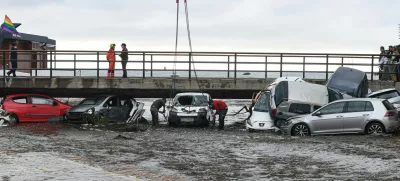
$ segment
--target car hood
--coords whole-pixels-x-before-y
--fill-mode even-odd
[[[84,112],[96,106],[94,105],[77,105],[73,107],[71,108],[70,108],[68,112]]]

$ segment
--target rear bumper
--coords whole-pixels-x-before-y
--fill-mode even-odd
[[[384,123],[386,131],[386,133],[392,133],[398,131],[400,128],[400,120],[396,121],[388,121],[385,123]]]
[[[274,130],[273,125],[275,123],[271,122],[255,122],[250,124],[247,120],[246,123],[246,127],[247,129],[258,130]]]

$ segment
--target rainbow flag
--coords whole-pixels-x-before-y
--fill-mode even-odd
[[[21,35],[16,29],[13,24],[9,17],[6,15],[5,14],[5,19],[3,24],[1,25],[1,29],[4,31],[6,31],[14,35],[16,35],[20,37]]]

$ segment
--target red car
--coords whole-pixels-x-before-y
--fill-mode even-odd
[[[35,94],[11,94],[13,95],[8,95],[1,101],[2,109],[8,112],[8,113],[12,113],[11,119],[15,119],[16,123],[39,122],[48,122],[49,118],[64,116],[67,110],[71,108],[72,106],[61,102],[51,97],[45,95]]]

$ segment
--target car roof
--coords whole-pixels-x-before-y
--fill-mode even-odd
[[[9,94],[5,96],[8,97],[13,97],[28,96],[39,96],[52,97],[47,95],[41,94]]]
[[[185,95],[204,95],[202,94],[207,95],[209,96],[209,94],[207,93],[191,92],[186,92],[184,93],[179,93],[175,95],[179,96],[178,95],[180,96]]]
[[[350,99],[342,99],[334,101],[335,102],[343,102],[358,101],[383,101],[386,99],[374,98],[352,98]]]
[[[387,88],[389,89],[384,89],[376,91],[373,92],[367,95],[368,96],[372,96],[378,94],[379,94],[390,91],[397,90],[396,88]]]

